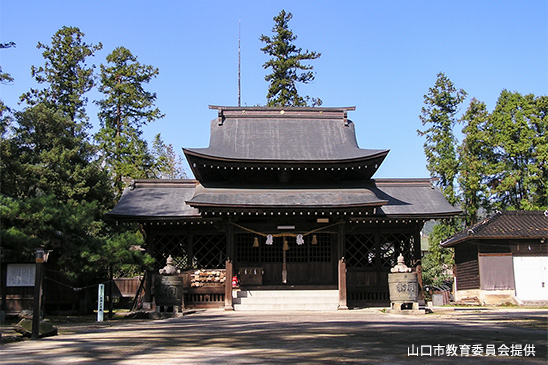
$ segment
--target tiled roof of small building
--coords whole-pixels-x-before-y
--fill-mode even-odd
[[[479,239],[548,239],[548,211],[505,211],[503,212],[498,212],[473,226],[460,232],[442,243],[443,246],[448,247],[470,240]]]

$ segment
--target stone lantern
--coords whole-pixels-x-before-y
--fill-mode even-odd
[[[159,270],[159,275],[155,276],[153,292],[154,294],[157,308],[168,307],[172,307],[174,315],[178,315],[178,313],[182,313],[184,309],[183,290],[183,278],[179,276],[180,272],[174,264],[174,260],[170,255],[166,261],[166,266]]]
[[[403,254],[398,255],[398,261],[397,265],[391,268],[391,272],[388,276],[389,291],[391,306],[389,311],[392,313],[407,314],[424,314],[425,311],[419,309],[419,304],[418,300],[419,288],[417,274],[410,268],[405,265]]]

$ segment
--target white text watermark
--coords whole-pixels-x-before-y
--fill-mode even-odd
[[[421,345],[412,344],[408,349],[408,356],[459,356],[463,357],[474,356],[492,356],[521,357],[526,357],[535,356],[535,345],[531,344],[512,344],[508,346],[504,344],[500,345],[490,344],[473,344]]]

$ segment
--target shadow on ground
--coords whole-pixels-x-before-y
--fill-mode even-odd
[[[512,322],[524,319],[546,325],[547,311],[521,312],[517,315],[505,313],[454,313],[444,316],[403,316],[357,311],[311,313],[307,312],[275,313],[249,313],[207,311],[175,319],[149,321],[98,328],[83,328],[76,333],[35,341],[0,346],[0,362],[67,363],[77,362],[134,363],[140,361],[151,363],[298,363],[382,362],[399,363],[414,361],[454,362],[459,359],[445,355],[424,357],[407,355],[412,346],[419,347],[457,345],[493,345],[498,349],[502,344],[510,348],[513,344],[534,345],[535,356],[478,356],[470,356],[465,360],[479,363],[511,361],[547,363],[547,332],[545,328],[524,327]]]

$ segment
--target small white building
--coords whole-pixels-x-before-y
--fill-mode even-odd
[[[544,302],[548,303],[548,211],[507,211],[499,212],[468,229],[461,232],[442,243],[443,247],[453,247],[455,251],[455,274],[456,278],[455,299],[460,301],[466,298],[476,298],[481,302],[487,304],[500,304],[508,302],[513,302],[517,304]]]

